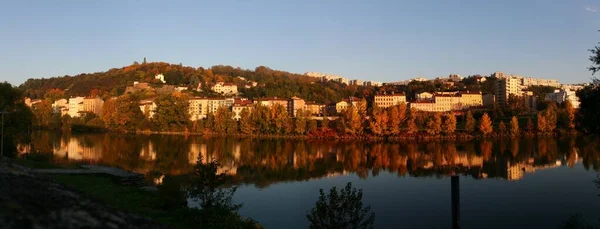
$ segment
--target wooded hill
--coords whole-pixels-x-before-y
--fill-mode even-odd
[[[124,93],[126,87],[132,85],[134,81],[147,82],[153,85],[160,85],[159,81],[154,78],[157,74],[163,74],[168,85],[183,85],[196,88],[198,83],[202,83],[202,89],[206,92],[213,83],[220,81],[236,83],[242,95],[251,99],[259,97],[270,97],[274,96],[288,98],[295,96],[301,97],[308,101],[325,102],[334,102],[349,96],[365,97],[358,94],[358,87],[345,85],[335,82],[321,82],[317,79],[298,74],[283,71],[273,70],[267,67],[259,66],[253,70],[237,68],[223,65],[213,66],[206,69],[202,67],[197,68],[161,62],[143,63],[136,63],[120,68],[114,68],[104,72],[90,73],[84,73],[73,76],[68,76],[34,79],[29,79],[19,87],[25,92],[25,96],[33,98],[43,98],[49,90],[57,88],[64,90],[67,96],[86,96],[92,94],[97,94],[103,96],[118,96]],[[257,82],[259,86],[250,88],[243,87],[252,81]]]

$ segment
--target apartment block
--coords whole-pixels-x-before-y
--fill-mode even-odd
[[[403,94],[393,94],[389,95],[375,95],[374,98],[374,104],[381,108],[385,108],[403,103],[406,103],[406,96]]]
[[[234,95],[238,93],[238,89],[236,84],[230,83],[221,82],[217,82],[211,89],[215,92],[220,93],[226,95]]]

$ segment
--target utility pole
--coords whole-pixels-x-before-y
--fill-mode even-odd
[[[460,229],[460,207],[459,180],[459,176],[457,175],[452,175],[451,178],[451,198],[452,220],[452,229]]]
[[[0,147],[0,157],[4,156],[3,155],[4,143],[4,114],[5,114],[9,113],[5,111],[0,111],[2,122],[1,132]]]

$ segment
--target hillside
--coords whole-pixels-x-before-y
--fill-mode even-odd
[[[262,66],[257,67],[253,70],[237,68],[231,66],[219,65],[205,69],[201,67],[197,68],[160,62],[144,63],[140,64],[136,62],[132,65],[111,69],[104,72],[88,73],[82,73],[77,75],[36,79],[29,79],[19,87],[24,90],[26,96],[33,98],[43,98],[49,90],[57,88],[64,90],[67,96],[85,96],[93,93],[105,96],[118,96],[124,93],[126,87],[136,81],[157,84],[161,83],[153,77],[162,73],[169,85],[184,85],[194,89],[201,82],[204,89],[208,89],[208,85],[220,81],[237,83],[242,96],[252,99],[259,97],[288,97],[296,96],[301,97],[309,101],[324,102],[338,101],[342,98],[350,96],[364,97],[359,94],[358,87],[345,85],[333,82],[322,82],[304,75],[275,70]],[[245,88],[249,81],[258,82],[258,87]],[[371,94],[372,90],[365,94]]]

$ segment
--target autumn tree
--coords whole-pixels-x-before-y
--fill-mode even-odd
[[[476,122],[471,111],[469,111],[471,110],[467,111],[466,116],[465,127],[465,131],[468,133],[473,133],[474,129],[475,131]]]
[[[526,128],[529,133],[533,133],[535,130],[535,126],[531,118],[528,118],[527,121]]]
[[[426,127],[426,132],[431,135],[435,135],[439,134],[442,130],[442,114],[438,112],[436,112],[427,120]]]
[[[541,133],[545,132],[547,130],[546,123],[546,117],[541,113],[543,112],[538,112],[537,115],[537,130]]]
[[[45,98],[51,103],[53,103],[58,100],[66,98],[65,93],[64,91],[58,88],[53,88],[55,89],[52,89],[47,92],[46,91]]]
[[[480,120],[479,130],[484,136],[487,135],[491,134],[493,131],[493,129],[492,122],[487,113],[484,113]]]
[[[125,95],[116,99],[110,99],[106,101],[103,106],[102,114],[101,116],[107,128],[112,129],[124,131],[136,131],[139,126],[140,122],[144,119],[144,115],[139,107],[139,101],[136,97],[132,96]]]
[[[557,122],[557,115],[558,109],[555,102],[551,102],[543,112],[546,122],[545,128],[545,132],[549,132],[549,133],[553,132],[556,128]]]
[[[243,134],[249,135],[254,134],[255,128],[253,125],[252,120],[251,122],[250,112],[248,108],[244,108],[240,113],[240,117],[239,124],[240,132]]]
[[[269,107],[261,105],[262,104],[257,104],[253,107],[252,111],[252,115],[250,117],[251,123],[253,127],[254,127],[256,132],[263,134],[270,133],[271,129],[270,125],[271,121],[271,118],[270,111]]]
[[[50,99],[44,99],[39,103],[35,104],[32,108],[33,116],[33,125],[37,127],[48,128],[52,129],[57,128],[60,121],[60,114],[53,112],[52,104]]]
[[[406,106],[403,102],[401,104],[393,106],[390,107],[387,113],[388,115],[388,127],[387,127],[389,134],[394,135],[396,135],[400,133],[401,127],[406,118]]]
[[[284,134],[287,132],[292,130],[294,128],[288,128],[290,127],[286,125],[292,125],[291,119],[288,114],[286,108],[279,104],[273,104],[275,105],[271,105],[269,110],[271,122],[271,129],[274,134]]]
[[[511,124],[511,130],[510,128],[511,135],[515,137],[520,135],[519,124],[518,120],[516,116],[513,116],[511,120],[510,126]]]
[[[317,120],[313,119],[310,119],[308,124],[307,131],[308,132],[314,131],[318,128],[317,124]]]
[[[388,118],[387,113],[385,110],[375,106],[373,110],[373,114],[371,119],[369,122],[369,126],[370,128],[372,133],[377,136],[381,136],[385,134],[387,132]]]
[[[233,115],[229,108],[225,106],[220,106],[217,110],[214,115],[214,118],[213,129],[216,133],[223,134],[227,132],[227,129],[229,120],[232,120],[233,116]]]
[[[444,119],[443,123],[442,128],[443,131],[448,134],[452,134],[455,132],[456,128],[456,117],[454,114],[450,113],[446,113],[445,115],[444,113]]]
[[[573,129],[575,126],[575,110],[573,106],[570,101],[565,101],[564,103],[564,107],[566,114],[567,112],[568,121],[567,125],[569,129]]]
[[[411,117],[407,120],[407,134],[414,134],[418,133],[418,126],[416,124],[415,118]]]
[[[362,133],[362,117],[360,116],[357,108],[353,106],[349,106],[348,108],[343,111],[342,110],[341,119],[341,127],[340,132],[351,135],[358,135]]]

